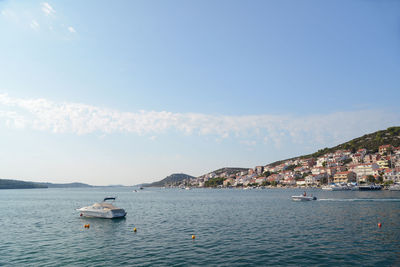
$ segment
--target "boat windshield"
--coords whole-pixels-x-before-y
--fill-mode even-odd
[[[104,202],[108,200],[114,200],[117,198],[113,197],[107,197],[105,198],[104,198],[103,202],[104,200]]]

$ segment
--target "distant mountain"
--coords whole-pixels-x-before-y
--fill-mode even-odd
[[[138,188],[143,187],[147,187],[151,186],[151,183],[140,183],[142,184],[138,184],[131,186],[134,187],[140,187]]]
[[[47,188],[47,186],[45,185],[32,182],[21,181],[17,180],[1,179],[0,180],[0,189],[26,189],[43,188]]]
[[[39,188],[71,188],[92,187],[92,186],[87,184],[75,182],[74,183],[70,183],[58,184],[54,183],[30,182],[17,180],[5,179],[0,179],[0,189],[18,189]]]
[[[173,186],[181,184],[183,181],[193,179],[191,178],[196,178],[194,177],[186,174],[180,173],[178,174],[173,174],[169,176],[168,176],[160,181],[156,182],[146,185],[148,187],[161,187],[169,185],[173,185]]]
[[[385,130],[381,130],[373,133],[367,134],[344,143],[338,145],[334,147],[321,149],[316,152],[315,153],[289,159],[277,161],[267,165],[275,166],[280,164],[287,160],[298,158],[307,158],[312,157],[316,158],[321,156],[325,154],[334,152],[338,150],[351,150],[353,153],[359,149],[364,148],[368,150],[368,152],[375,153],[379,150],[379,146],[389,144],[395,147],[400,146],[400,127],[390,127]]]
[[[85,187],[83,188],[92,187],[94,186],[86,184],[83,183],[76,182],[72,183],[65,183],[61,184],[53,183],[37,183],[37,184],[45,186],[49,188],[80,188]]]

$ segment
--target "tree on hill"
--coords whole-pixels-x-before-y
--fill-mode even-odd
[[[216,178],[212,178],[207,181],[204,183],[204,187],[216,187],[223,184],[223,181],[227,178],[217,177]]]
[[[270,171],[265,171],[263,174],[263,176],[268,177],[272,174]]]
[[[298,168],[298,165],[297,165],[293,164],[288,166],[284,169],[287,170],[293,171],[297,166]]]
[[[367,182],[372,183],[376,182],[375,181],[375,177],[372,175],[368,175],[367,178]]]

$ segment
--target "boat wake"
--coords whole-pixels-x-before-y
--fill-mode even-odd
[[[367,198],[351,199],[335,199],[332,198],[328,199],[318,199],[318,201],[327,201],[344,202],[360,202],[364,201],[369,202],[400,202],[400,199],[387,198],[383,199],[377,199],[373,198],[365,199]]]

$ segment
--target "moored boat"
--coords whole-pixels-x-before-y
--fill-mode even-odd
[[[397,183],[392,185],[389,187],[390,192],[391,191],[400,191],[400,184]]]
[[[110,203],[106,202],[108,200],[115,200],[115,197],[107,197],[100,203],[96,203],[90,206],[84,207],[76,210],[81,212],[81,216],[89,217],[106,218],[112,219],[113,218],[120,218],[125,217],[127,213],[126,213],[124,209],[115,207],[115,206]]]
[[[380,190],[383,188],[379,185],[371,184],[367,185],[362,185],[358,186],[358,190],[363,191],[373,191]]]
[[[351,189],[348,185],[344,184],[337,184],[333,183],[322,187],[322,190],[333,191],[342,191],[351,190]]]

